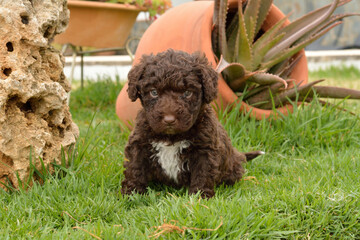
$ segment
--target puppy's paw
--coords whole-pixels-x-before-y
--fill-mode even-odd
[[[135,193],[144,194],[146,191],[146,186],[136,185],[127,182],[123,182],[122,185],[121,194],[124,195],[131,195]]]
[[[199,192],[200,192],[201,196],[203,199],[207,199],[211,198],[215,195],[215,191],[212,189],[204,189],[194,188],[190,188],[189,191],[190,194],[195,194]]]

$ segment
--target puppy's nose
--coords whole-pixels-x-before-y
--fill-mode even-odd
[[[175,121],[176,120],[174,115],[168,114],[169,115],[165,115],[163,119],[164,122],[168,124],[173,124]]]

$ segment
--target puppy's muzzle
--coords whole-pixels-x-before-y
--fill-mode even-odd
[[[163,117],[163,121],[166,125],[171,126],[173,126],[174,125],[176,121],[176,117],[172,114],[167,114]]]
[[[175,134],[176,132],[175,127],[176,121],[176,117],[174,115],[170,114],[165,114],[162,120],[164,127],[164,133],[169,134]]]

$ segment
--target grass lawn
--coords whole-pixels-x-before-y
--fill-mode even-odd
[[[152,187],[147,195],[122,196],[119,192],[123,169],[123,152],[129,131],[121,127],[114,111],[115,99],[121,88],[121,83],[103,79],[102,82],[87,83],[85,90],[77,89],[72,92],[70,106],[74,121],[78,124],[81,133],[77,146],[78,156],[72,159],[69,168],[57,168],[56,174],[47,178],[43,185],[35,184],[31,189],[7,193],[0,190],[0,239],[152,239],[158,237],[162,239],[322,239],[360,239],[360,122],[358,117],[331,107],[324,108],[315,102],[307,106],[301,106],[292,114],[276,121],[256,121],[233,111],[227,114],[221,113],[220,119],[228,131],[234,145],[241,151],[264,150],[266,154],[245,165],[247,171],[243,180],[230,187],[216,187],[216,196],[209,200],[203,200],[197,195],[188,195],[186,188],[178,190],[165,187]],[[335,68],[325,71],[311,72],[310,79],[328,78],[331,85],[360,87],[360,72],[353,68]],[[359,113],[360,103],[352,101],[344,105],[355,113]],[[344,106],[342,101],[332,102]]]

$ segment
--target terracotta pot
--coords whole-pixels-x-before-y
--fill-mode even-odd
[[[153,23],[144,34],[137,48],[134,64],[138,62],[141,55],[146,54],[162,52],[169,48],[185,51],[191,53],[196,51],[200,51],[204,52],[214,68],[217,64],[212,50],[211,37],[213,10],[213,1],[197,1],[183,4],[170,10]],[[139,101],[131,102],[127,95],[127,83],[119,94],[116,103],[116,112],[119,118],[127,124],[135,119],[137,113],[141,106]],[[226,83],[224,79],[219,75],[219,79],[218,83],[219,91],[218,97],[214,102],[219,106],[227,106],[238,102],[239,99]],[[307,61],[304,55],[292,72],[291,77],[298,83],[303,81],[303,84],[307,83],[308,77]],[[275,112],[271,110],[264,110],[250,106],[243,102],[240,102],[241,106],[240,111],[251,111],[251,116],[257,119],[267,118]],[[262,28],[266,31],[271,26],[284,17],[283,13],[273,5],[267,18]],[[277,109],[281,113],[286,114],[292,110],[291,104]],[[229,7],[237,7],[237,0],[232,0]]]
[[[76,46],[84,46],[100,48],[123,47],[137,18],[138,12],[145,10],[134,6],[121,4],[100,2],[82,1],[68,0],[68,7],[70,11],[70,19],[68,27],[65,32],[55,37],[54,41],[57,43],[62,44],[70,43]]]

